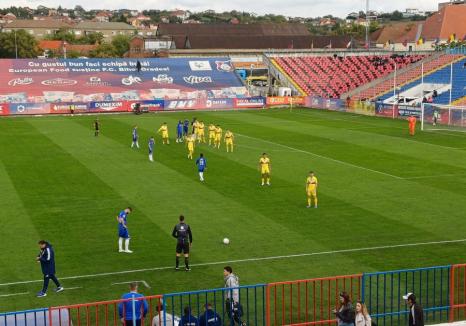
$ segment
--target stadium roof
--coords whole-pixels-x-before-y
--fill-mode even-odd
[[[285,36],[310,35],[310,33],[304,24],[225,24],[159,24],[158,26],[157,35],[162,36],[166,35],[171,36],[189,36],[193,35],[197,36],[201,35],[216,36],[214,35],[231,36],[245,35],[248,36]]]
[[[344,36],[334,36],[330,37],[324,36],[266,36],[242,35],[230,36],[227,38],[220,35],[194,35],[190,36],[176,36],[172,38],[175,43],[177,49],[300,49],[323,48],[327,47],[331,44],[332,48],[345,48],[350,41],[350,37]]]

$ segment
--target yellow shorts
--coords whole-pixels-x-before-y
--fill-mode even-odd
[[[307,191],[307,196],[310,197],[317,197],[317,193],[316,189],[312,189]]]
[[[166,138],[164,139],[168,138],[169,138],[169,137],[168,133],[164,133],[166,132],[162,133],[162,138]]]
[[[215,133],[209,133],[209,139],[215,139]]]
[[[194,152],[194,146],[189,146],[188,144],[188,151],[192,152],[193,150]]]
[[[270,172],[269,168],[262,168],[261,170],[261,174],[270,174]]]
[[[221,135],[216,135],[215,137],[215,141],[221,141]]]
[[[233,145],[233,141],[230,139],[226,139],[225,141],[226,145]]]

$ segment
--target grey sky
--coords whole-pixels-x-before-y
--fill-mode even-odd
[[[98,0],[100,1],[91,0],[0,0],[0,7],[7,7],[11,5],[17,5],[36,7],[40,4],[51,7],[56,7],[61,4],[64,7],[73,8],[76,4],[80,4],[86,9],[99,9],[103,8],[112,9],[124,8],[135,9],[172,9],[176,8],[185,9],[193,11],[200,11],[211,9],[218,11],[235,10],[242,10],[259,14],[270,13],[291,16],[309,17],[322,16],[328,14],[343,17],[350,12],[355,11],[364,10],[365,6],[365,0],[260,0],[253,1],[249,0],[158,0],[151,1],[139,0]],[[417,8],[425,10],[436,10],[437,6],[438,0],[370,0],[370,5],[372,9],[379,11],[388,11],[399,10],[403,11],[407,8]]]

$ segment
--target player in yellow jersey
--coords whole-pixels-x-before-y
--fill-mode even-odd
[[[226,146],[226,151],[229,152],[229,151],[233,152],[233,148],[234,146],[233,141],[234,143],[234,137],[233,133],[229,130],[227,130],[225,134],[224,139]]]
[[[203,121],[200,121],[198,124],[198,143],[200,143],[202,141],[204,143],[206,142],[205,137],[205,125]]]
[[[188,151],[188,159],[193,159],[194,150],[195,146],[195,138],[194,134],[190,134],[192,135],[187,136],[186,141],[186,143]]]
[[[199,128],[199,122],[195,117],[192,123],[193,131],[194,138],[198,138]]]
[[[222,138],[222,134],[223,130],[221,129],[219,125],[217,125],[215,129],[215,136],[214,143],[214,147],[220,148]]]
[[[169,144],[169,138],[168,127],[166,122],[165,121],[159,129],[158,128],[158,133],[161,133],[162,137],[162,143],[165,144]]]
[[[266,153],[263,153],[259,161],[259,167],[261,174],[261,179],[262,183],[261,184],[263,187],[266,183],[269,187],[270,185],[271,163],[270,159],[267,155]]]
[[[215,144],[215,132],[216,128],[214,124],[210,124],[208,128],[209,132],[209,146]]]
[[[317,193],[318,181],[316,177],[315,176],[313,171],[311,171],[308,176],[306,180],[306,184],[307,204],[307,208],[310,208],[312,203],[312,199],[314,199],[314,207],[317,208],[318,199],[317,198]]]

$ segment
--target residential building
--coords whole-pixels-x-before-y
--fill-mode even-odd
[[[79,23],[73,27],[73,31],[77,37],[82,36],[94,33],[102,33],[105,39],[110,40],[114,37],[118,35],[126,35],[130,36],[135,35],[137,31],[135,27],[125,23],[119,22],[110,22],[106,23],[98,22],[84,21]]]
[[[59,20],[17,20],[5,25],[3,29],[5,32],[9,32],[17,30],[24,30],[37,39],[41,39],[49,35],[55,34],[58,30],[63,29],[71,29],[72,27],[71,25]]]

